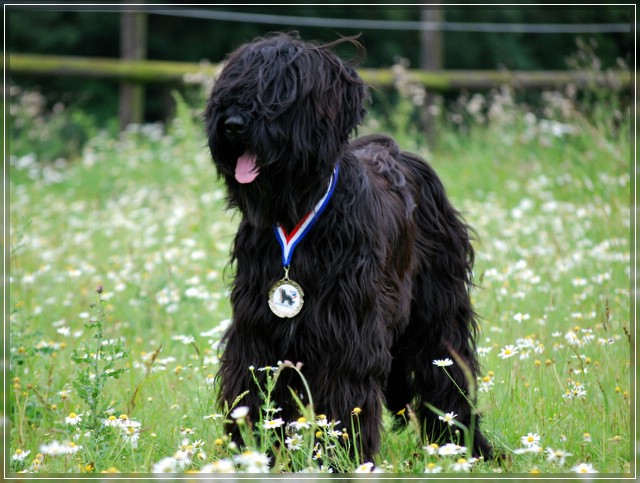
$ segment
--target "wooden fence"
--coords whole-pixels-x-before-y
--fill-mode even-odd
[[[8,73],[10,77],[15,74],[106,79],[121,83],[119,116],[122,128],[132,122],[143,122],[144,103],[142,85],[150,83],[187,83],[189,79],[213,79],[220,69],[220,64],[98,58],[21,54],[13,53],[8,56]],[[524,71],[456,70],[411,70],[406,71],[407,81],[424,85],[432,102],[436,93],[460,90],[484,90],[509,85],[517,89],[533,89],[556,88],[572,83],[578,88],[597,86],[613,89],[628,89],[631,84],[631,76],[629,71],[600,72],[586,71]],[[358,72],[366,82],[375,87],[392,87],[397,78],[392,69],[373,69],[361,68]],[[123,94],[129,91],[138,92],[136,104]],[[426,132],[430,140],[435,141],[433,133]]]
[[[214,77],[218,71],[219,64],[176,62],[145,60],[123,60],[117,59],[21,54],[8,55],[8,75],[19,74],[109,79],[120,82],[153,83],[184,83],[187,76],[199,74]],[[553,88],[571,83],[580,88],[597,85],[606,88],[625,89],[631,85],[631,76],[629,71],[596,72],[588,71],[527,71],[455,70],[424,71],[410,69],[407,73],[409,80],[423,85],[428,89],[441,92],[466,89],[473,90],[489,89],[507,84],[517,88],[528,89]],[[393,86],[395,76],[391,69],[371,69],[363,68],[358,70],[364,80],[370,84],[379,87]]]

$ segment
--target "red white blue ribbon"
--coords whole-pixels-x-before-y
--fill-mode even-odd
[[[293,254],[294,250],[299,242],[305,237],[322,213],[326,207],[332,195],[337,182],[338,172],[338,165],[336,165],[334,172],[330,180],[327,191],[320,201],[315,206],[312,211],[307,214],[289,234],[280,224],[274,225],[274,230],[278,241],[282,250],[282,262],[284,267],[289,267]]]

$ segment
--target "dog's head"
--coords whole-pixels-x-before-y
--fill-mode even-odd
[[[286,206],[312,197],[316,190],[323,190],[352,132],[362,121],[366,111],[364,105],[368,97],[368,90],[351,63],[342,60],[331,50],[339,43],[350,42],[362,50],[356,39],[348,38],[326,45],[306,43],[294,36],[279,34],[243,45],[231,54],[213,88],[205,113],[205,117],[209,146],[220,175],[225,179],[232,205],[238,206],[253,223],[263,225],[276,222],[286,222],[298,216],[297,209],[305,210],[309,207]]]

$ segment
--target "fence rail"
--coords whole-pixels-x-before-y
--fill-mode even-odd
[[[108,58],[99,58],[20,54],[13,53],[8,56],[8,75],[23,74],[49,76],[61,76],[85,78],[99,78],[122,82],[151,83],[184,83],[190,75],[200,74],[212,77],[218,72],[220,64],[140,60],[132,61]],[[432,71],[408,70],[408,76],[410,81],[419,83],[432,90],[441,92],[465,89],[488,89],[507,84],[517,88],[530,89],[551,88],[573,83],[579,88],[596,85],[601,87],[618,89],[627,88],[632,84],[630,71],[591,72],[593,71],[536,71],[444,70]],[[358,70],[364,80],[372,85],[380,87],[392,86],[395,80],[395,76],[391,69],[375,69],[363,68]]]

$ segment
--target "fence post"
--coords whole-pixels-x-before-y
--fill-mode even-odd
[[[444,61],[444,44],[442,31],[439,27],[443,20],[443,12],[440,6],[440,0],[429,0],[421,10],[421,21],[425,24],[429,24],[431,28],[423,28],[420,32],[420,42],[421,46],[420,57],[420,69],[427,71],[435,71],[443,69]],[[429,146],[434,147],[437,140],[437,122],[438,116],[436,111],[442,103],[442,97],[427,89],[422,114],[422,121]]]
[[[125,7],[121,15],[120,49],[121,59],[132,60],[141,60],[146,57],[147,45],[147,14],[143,11],[137,11],[132,7]],[[120,84],[119,103],[119,117],[121,130],[131,123],[142,123],[144,116],[144,86],[140,83],[125,82]]]

